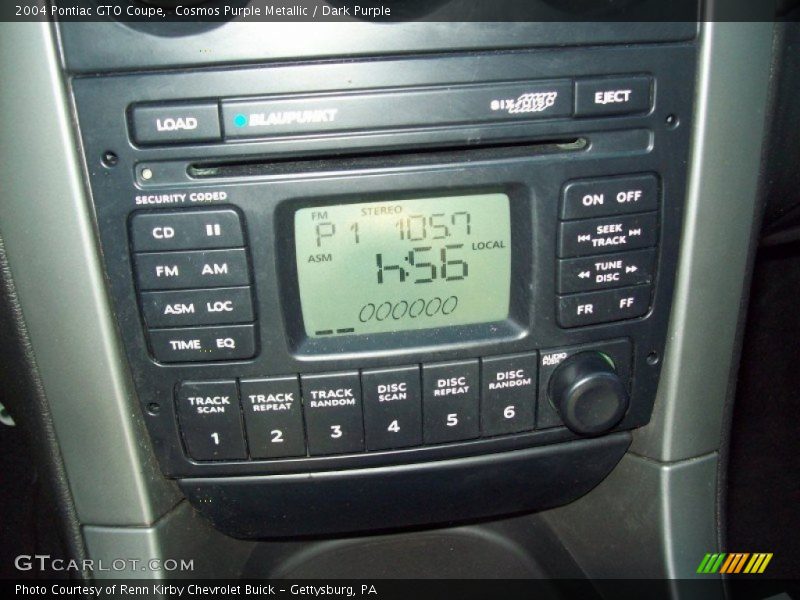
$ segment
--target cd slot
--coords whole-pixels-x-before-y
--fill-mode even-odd
[[[440,148],[421,148],[411,152],[407,150],[398,152],[375,151],[361,154],[302,157],[288,157],[265,160],[251,160],[232,162],[199,162],[190,164],[187,168],[189,178],[202,180],[259,177],[270,177],[301,173],[324,173],[434,164],[467,162],[579,152],[589,148],[589,141],[582,136],[534,142],[507,143],[491,145],[452,147],[445,150]]]

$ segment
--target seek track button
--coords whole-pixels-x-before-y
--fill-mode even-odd
[[[619,217],[562,222],[559,227],[559,235],[558,256],[567,258],[609,253],[617,251],[650,247],[655,245],[657,238],[657,219],[656,212]]]

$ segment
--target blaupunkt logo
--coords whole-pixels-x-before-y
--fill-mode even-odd
[[[773,553],[718,553],[712,554],[710,553],[705,555],[697,569],[697,574],[763,574],[767,566],[773,557]]]

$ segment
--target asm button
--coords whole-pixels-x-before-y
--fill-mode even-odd
[[[237,323],[245,323],[253,321],[253,305],[249,287],[157,292],[145,292],[141,294],[143,311],[147,325],[151,327],[177,327],[189,325],[203,325]]]

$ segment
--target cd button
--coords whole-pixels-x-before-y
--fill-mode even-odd
[[[361,391],[358,372],[301,376],[303,404],[307,430],[309,454],[314,455],[326,455],[356,452],[364,449]]]
[[[250,453],[253,458],[272,458],[305,456],[306,449],[299,384],[296,376],[241,380],[240,385],[242,409],[244,416]]]
[[[479,368],[477,359],[428,365],[423,365],[423,434],[425,443],[437,443],[476,438],[479,434]]]
[[[366,444],[367,450],[379,450],[414,446],[422,444],[422,411],[419,366],[371,370],[362,372],[361,380],[364,399],[364,411]]]
[[[133,249],[138,252],[147,251],[158,251],[204,249],[239,247],[245,245],[239,215],[235,210],[221,210],[193,211],[135,214],[131,221],[131,228]]]
[[[634,287],[558,297],[558,322],[562,327],[567,328],[603,323],[639,317],[647,313],[649,309],[651,290],[650,286],[643,285]]]
[[[209,288],[247,285],[250,281],[246,254],[244,249],[232,249],[230,250],[219,250],[137,254],[134,259],[139,287],[143,290],[177,289],[186,288]]]
[[[188,455],[195,460],[220,460],[243,459],[247,457],[241,421],[236,385],[234,381],[221,381],[217,382],[181,383],[177,396],[177,410],[182,434]]]
[[[657,238],[657,222],[656,213],[598,219],[562,222],[559,227],[559,242],[558,253],[559,257],[577,257],[650,247],[655,245]]]
[[[537,390],[537,357],[535,352],[510,356],[486,358],[482,359],[481,431],[483,435],[488,436],[514,433],[534,429],[534,412]]]

